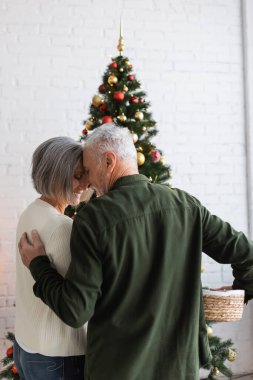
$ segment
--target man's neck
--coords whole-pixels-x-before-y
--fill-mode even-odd
[[[138,169],[130,165],[128,166],[119,165],[119,167],[115,168],[115,170],[113,172],[109,182],[109,189],[113,186],[116,181],[120,178],[131,175],[139,174]]]

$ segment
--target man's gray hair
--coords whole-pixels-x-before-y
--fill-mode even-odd
[[[73,176],[75,167],[82,158],[82,145],[76,142],[72,139],[68,137],[55,137],[47,140],[39,145],[34,152],[32,158],[32,178],[34,187],[38,193],[51,198],[63,200],[67,202],[70,202],[73,195]]]
[[[112,123],[106,123],[92,131],[92,133],[87,136],[84,146],[84,151],[88,147],[92,147],[97,158],[100,160],[102,154],[109,151],[113,151],[117,156],[119,160],[128,160],[132,161],[137,162],[137,154],[136,149],[134,145],[132,135],[127,127],[119,127]]]

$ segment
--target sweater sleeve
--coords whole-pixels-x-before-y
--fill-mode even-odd
[[[201,208],[203,232],[203,252],[204,252],[218,262],[226,264],[231,264],[233,270],[233,274],[235,278],[233,288],[245,290],[245,302],[253,297],[253,242],[247,238],[244,234],[233,229],[229,223],[225,222],[216,216],[211,214],[203,205]]]
[[[100,289],[102,281],[102,263],[98,255],[98,247],[97,238],[89,224],[79,217],[76,217],[73,226],[71,238],[71,263],[64,279],[51,265],[47,257],[42,256],[33,260],[30,265],[30,270],[36,282],[34,286],[34,294],[50,307],[64,322],[72,327],[80,327],[92,317],[94,310],[96,301],[100,294]]]

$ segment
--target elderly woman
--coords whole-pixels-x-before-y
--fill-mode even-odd
[[[82,162],[82,146],[70,138],[64,137],[56,137],[43,142],[34,152],[32,160],[32,178],[34,187],[41,196],[33,201],[25,210],[20,217],[17,228],[17,243],[25,230],[29,237],[32,229],[37,229],[47,249],[48,255],[53,265],[64,276],[71,260],[70,249],[70,237],[72,226],[72,219],[63,214],[67,205],[78,205],[83,192],[87,190],[88,184],[84,172]],[[84,363],[86,343],[86,326],[75,329],[63,323],[49,307],[33,294],[33,288],[34,281],[29,271],[22,263],[19,254],[17,254],[16,283],[16,316],[15,333],[16,341],[14,347],[14,360],[22,380],[84,380]]]

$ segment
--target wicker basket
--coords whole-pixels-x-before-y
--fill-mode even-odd
[[[203,289],[203,295],[205,318],[207,321],[216,322],[227,322],[240,320],[242,318],[244,302],[244,290],[215,291]]]

